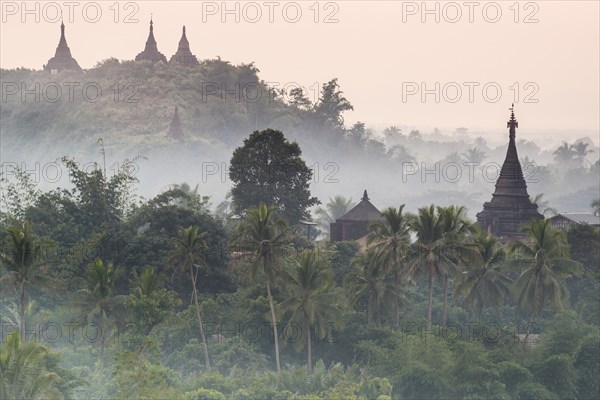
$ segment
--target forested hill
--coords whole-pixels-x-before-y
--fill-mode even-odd
[[[102,137],[105,142],[117,141],[122,145],[122,138],[133,144],[141,141],[139,135],[160,145],[164,140],[173,116],[174,107],[178,106],[185,134],[184,141],[198,141],[235,146],[252,131],[269,127],[286,131],[295,130],[301,125],[308,127],[306,119],[315,113],[306,111],[308,103],[296,102],[269,87],[258,77],[258,69],[252,64],[233,65],[222,60],[207,60],[197,67],[186,67],[109,59],[84,72],[64,71],[52,76],[46,72],[21,69],[15,70],[2,70],[2,101],[1,122],[2,134],[8,146],[12,145],[21,150],[25,142],[34,146],[42,141],[51,141],[55,144],[76,143]],[[323,119],[336,120],[343,109],[336,111],[331,107],[335,115],[322,115]],[[324,128],[324,123],[319,127],[312,122],[311,128]]]

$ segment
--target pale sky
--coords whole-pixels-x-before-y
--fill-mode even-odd
[[[262,80],[284,84],[294,82],[309,87],[337,77],[344,93],[356,109],[346,114],[347,124],[360,120],[375,126],[398,124],[414,126],[467,127],[474,129],[503,129],[508,116],[507,109],[514,100],[521,127],[537,130],[585,130],[594,133],[600,130],[600,1],[552,1],[520,2],[515,6],[515,1],[425,2],[432,14],[423,14],[423,2],[389,1],[354,1],[318,2],[286,1],[226,2],[232,14],[225,14],[222,1],[153,1],[119,2],[119,15],[113,1],[74,1],[74,12],[69,12],[69,1],[45,2],[27,2],[29,14],[23,9],[21,1],[1,1],[0,64],[2,68],[25,67],[39,69],[53,56],[60,36],[60,19],[56,17],[57,6],[61,8],[65,19],[67,40],[72,53],[83,68],[92,68],[98,61],[111,57],[130,61],[144,48],[151,12],[159,50],[169,59],[176,50],[182,25],[186,25],[192,52],[200,59],[220,57],[234,64],[255,62]],[[129,13],[139,22],[124,22]],[[431,90],[422,102],[421,89]],[[523,101],[527,95],[538,103]],[[513,98],[518,86],[519,100]],[[439,103],[434,102],[437,91]]]

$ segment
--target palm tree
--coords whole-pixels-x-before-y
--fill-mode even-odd
[[[306,250],[300,255],[300,260],[287,275],[286,298],[280,305],[285,313],[291,314],[288,323],[287,328],[294,324],[303,328],[306,333],[307,355],[307,369],[310,374],[312,370],[312,350],[313,330],[316,337],[323,337],[326,333],[327,323],[335,319],[340,320],[341,311],[340,302],[340,295],[333,286],[333,271],[321,260],[316,252]],[[286,328],[286,332],[291,331]]]
[[[99,362],[99,371],[100,381],[103,382],[104,372],[104,355],[106,340],[109,336],[110,324],[110,319],[121,297],[114,296],[115,277],[112,263],[105,264],[101,259],[97,259],[86,271],[86,287],[77,292],[78,298],[78,306],[81,311],[80,317],[86,325],[92,323],[97,324],[99,332],[99,343],[100,347]]]
[[[454,291],[454,296],[465,295],[463,305],[467,310],[477,306],[479,317],[485,308],[492,307],[499,309],[504,303],[506,297],[508,296],[511,280],[502,270],[506,255],[499,240],[494,236],[479,232],[474,238],[472,246],[473,256],[468,270],[463,272],[464,276],[462,280],[456,287]]]
[[[410,229],[406,218],[403,213],[404,204],[399,206],[397,210],[391,207],[385,210],[381,214],[384,220],[376,220],[371,222],[368,227],[369,231],[367,242],[369,246],[374,248],[387,271],[395,276],[396,290],[399,294],[401,290],[402,270],[402,262],[407,253],[408,248],[410,241]],[[399,326],[400,316],[400,306],[401,300],[399,297],[395,304],[396,308],[394,325]]]
[[[435,277],[442,277],[444,281],[444,315],[447,305],[447,281],[450,273],[457,270],[457,263],[461,261],[461,257],[465,247],[463,240],[466,233],[472,229],[464,217],[464,208],[451,206],[445,209],[431,205],[418,209],[418,215],[411,215],[409,221],[410,228],[416,233],[416,240],[409,250],[408,276],[413,277],[424,275],[428,277],[428,306],[427,317],[429,331],[432,324],[432,304],[433,284]],[[445,324],[445,314],[442,322]]]
[[[594,152],[594,150],[590,149],[588,149],[589,143],[581,142],[581,141],[571,145],[571,148],[574,156],[578,160],[579,166],[583,167],[585,159],[586,156]]]
[[[131,293],[137,295],[138,297],[145,296],[151,296],[155,291],[159,289],[160,280],[160,276],[155,271],[153,267],[146,267],[142,272],[138,274],[135,270],[132,273],[133,277],[130,281],[131,287]]]
[[[382,309],[386,304],[395,303],[402,298],[403,293],[398,291],[396,286],[388,274],[386,274],[384,266],[380,261],[375,250],[371,247],[353,259],[352,263],[353,269],[346,278],[345,284],[351,303],[355,304],[361,301],[366,301],[367,311],[367,319],[368,323],[372,323],[373,319],[376,319],[376,324],[381,325],[382,321],[381,317],[382,313]]]
[[[321,230],[325,234],[329,234],[330,224],[333,223],[344,215],[354,207],[355,203],[353,203],[351,198],[346,198],[340,195],[336,195],[332,200],[331,196],[328,203],[323,207],[316,208],[315,212],[317,221]]]
[[[562,309],[568,302],[568,290],[563,278],[581,273],[581,264],[570,259],[566,236],[564,232],[551,227],[550,219],[545,220],[532,220],[521,228],[520,232],[526,234],[527,238],[523,241],[516,241],[511,244],[511,249],[519,265],[525,265],[514,285],[514,293],[518,300],[519,309],[535,319],[540,317],[547,302],[553,310]]]
[[[174,238],[175,247],[168,255],[169,263],[177,268],[184,273],[188,269],[193,290],[193,299],[199,326],[199,331],[204,350],[205,366],[209,372],[211,369],[207,343],[205,336],[198,298],[196,282],[198,273],[199,266],[195,261],[205,264],[203,252],[206,246],[205,240],[206,232],[198,233],[197,227],[192,226],[180,229],[178,237]]]
[[[444,253],[441,258],[443,269],[443,294],[444,298],[442,322],[442,326],[446,327],[447,315],[448,289],[448,282],[450,277],[458,274],[458,266],[464,263],[464,258],[469,252],[469,247],[465,241],[468,236],[475,231],[475,227],[466,219],[466,208],[462,206],[451,206],[443,208],[439,206],[437,210],[443,222],[443,233]]]
[[[554,151],[555,161],[558,163],[565,163],[567,164],[573,162],[574,152],[572,148],[567,142],[563,142],[563,144]]]
[[[532,197],[530,195],[530,201],[538,206],[538,211],[546,217],[558,215],[558,211],[554,208],[550,206],[548,201],[543,198],[544,194],[540,193]]]
[[[10,242],[0,253],[0,258],[7,271],[0,279],[1,286],[10,287],[15,287],[19,294],[18,312],[19,316],[19,329],[22,342],[26,341],[25,329],[26,311],[28,307],[28,301],[26,291],[26,286],[36,281],[43,279],[43,273],[47,265],[42,262],[42,244],[32,236],[30,224],[26,223],[21,226],[9,228],[7,230]]]
[[[44,399],[59,399],[70,398],[69,389],[73,384],[72,377],[66,375],[58,368],[48,362],[48,353],[45,348],[34,342],[23,343],[16,331],[7,335],[0,349],[0,399],[12,400],[23,399],[39,400]]]
[[[468,162],[479,164],[486,158],[486,153],[478,148],[477,147],[473,147],[473,148],[468,149],[466,153],[462,153],[462,157]]]
[[[277,275],[279,268],[279,258],[276,249],[284,244],[287,238],[287,223],[277,215],[277,206],[267,206],[262,202],[258,208],[247,210],[246,216],[238,225],[232,239],[232,245],[237,248],[251,252],[253,256],[251,273],[254,278],[262,271],[267,293],[271,316],[271,321],[274,337],[276,365],[278,377],[281,373],[279,351],[279,344],[276,315],[271,290],[271,286]]]

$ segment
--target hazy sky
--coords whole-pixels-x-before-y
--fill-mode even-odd
[[[151,1],[119,2],[117,8],[114,1],[78,2],[69,12],[69,2],[26,2],[31,13],[26,14],[21,2],[2,1],[2,22],[0,36],[0,67],[5,68],[25,67],[40,69],[54,53],[60,34],[57,6],[61,8],[65,19],[67,39],[71,52],[83,68],[90,68],[98,61],[111,57],[129,61],[143,50],[148,33],[148,23],[152,12],[159,50],[168,58],[176,51],[182,25],[186,25],[192,51],[201,59],[220,57],[235,64],[255,62],[263,80],[284,85],[293,81],[310,88],[337,77],[342,89],[356,110],[345,115],[348,124],[360,119],[373,127],[397,124],[414,126],[467,127],[474,129],[504,129],[510,103],[515,101],[521,127],[533,130],[599,130],[600,44],[599,1],[548,1],[526,2],[503,1],[445,2],[368,1],[306,2],[226,2],[231,14],[225,14],[223,2],[183,1]],[[124,22],[129,14],[136,21]],[[422,99],[422,89],[431,91]],[[519,100],[514,98],[518,86]],[[431,13],[425,14],[424,5]]]

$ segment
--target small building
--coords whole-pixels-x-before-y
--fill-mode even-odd
[[[586,224],[594,227],[600,230],[600,216],[595,215],[590,213],[561,213],[550,218],[551,223],[552,227],[556,228],[560,228],[568,230],[571,226],[579,224]]]
[[[153,32],[153,22],[151,18],[150,23],[149,35],[146,42],[145,49],[135,57],[135,61],[140,61],[145,60],[152,61],[153,63],[161,61],[167,64],[167,59],[163,54],[158,51],[157,47],[157,43],[154,37]]]
[[[66,40],[65,33],[65,27],[64,23],[61,23],[61,36],[54,56],[43,67],[44,71],[48,71],[54,74],[61,70],[73,70],[80,71],[81,68],[76,60],[72,56]]]
[[[368,234],[368,225],[371,221],[378,220],[382,220],[381,212],[371,203],[366,190],[365,190],[362,198],[360,202],[346,214],[339,218],[333,223],[330,224],[330,239],[332,242],[339,241],[344,241],[359,240]]]
[[[169,61],[172,64],[176,63],[182,65],[189,66],[200,65],[195,55],[191,53],[189,42],[186,36],[186,29],[183,25],[183,30],[181,39],[180,39],[177,52],[173,55]]]

